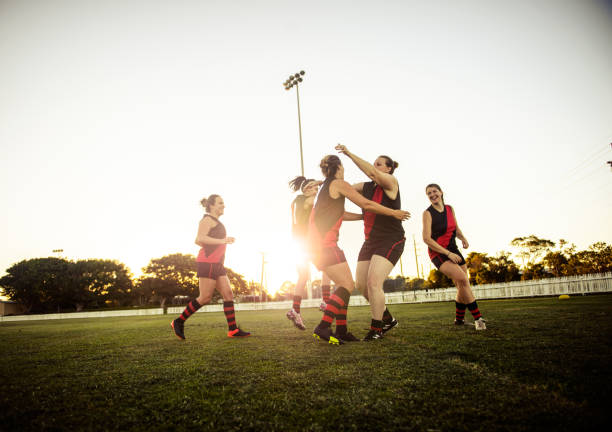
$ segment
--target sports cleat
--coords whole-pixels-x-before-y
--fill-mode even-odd
[[[321,302],[320,306],[319,307],[320,311],[324,312],[326,308],[327,304],[326,302]]]
[[[240,328],[236,328],[238,329],[228,331],[228,337],[233,338],[243,337],[247,337],[250,336],[251,333],[250,332],[246,332],[240,329]]]
[[[302,318],[300,314],[294,311],[296,310],[292,309],[286,313],[286,317],[290,320],[292,321],[295,326],[296,327],[301,330],[305,330],[305,326]]]
[[[474,321],[475,329],[478,330],[486,330],[486,326],[485,321],[482,317],[477,320]]]
[[[386,323],[383,323],[382,332],[384,334],[392,329],[398,325],[398,321],[394,318],[390,322]]]
[[[185,322],[178,318],[171,322],[171,326],[173,329],[175,334],[179,339],[184,340],[186,339],[184,333],[184,323]]]
[[[329,327],[323,328],[317,326],[314,330],[313,337],[318,340],[323,340],[328,342],[333,345],[339,345],[345,343],[340,339],[336,338]]]
[[[355,337],[352,333],[348,332],[347,332],[343,334],[338,334],[336,331],[335,337],[345,342],[356,342],[361,341],[359,338]]]
[[[370,329],[368,333],[363,340],[366,341],[370,341],[383,339],[383,333],[381,330],[380,332],[372,329]]]
[[[454,324],[455,325],[460,326],[465,324],[464,320],[459,320],[455,319]]]

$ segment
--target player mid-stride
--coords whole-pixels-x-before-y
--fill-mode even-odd
[[[293,302],[293,307],[286,314],[287,318],[300,330],[305,330],[305,325],[301,315],[301,300],[306,294],[306,284],[310,277],[310,261],[307,252],[307,242],[308,222],[318,188],[322,182],[311,179],[307,179],[303,176],[298,176],[289,182],[289,186],[294,192],[301,191],[301,194],[294,199],[291,206],[292,214],[292,232],[294,239],[298,246],[298,260],[297,264],[298,278],[294,291]],[[329,279],[324,272],[322,275],[322,287],[324,304],[322,304],[322,310],[325,309],[326,303],[329,298]]]
[[[180,316],[170,323],[177,337],[184,340],[184,323],[189,317],[204,305],[210,302],[215,288],[220,293],[224,301],[223,307],[228,326],[228,337],[237,338],[251,335],[237,327],[236,322],[232,291],[224,264],[226,245],[234,243],[234,237],[227,237],[224,225],[219,221],[219,217],[224,213],[225,206],[222,197],[213,194],[207,198],[202,199],[201,204],[207,210],[200,222],[195,243],[201,248],[197,257],[197,275],[199,279],[199,297],[191,301]]]

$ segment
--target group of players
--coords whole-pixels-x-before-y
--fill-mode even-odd
[[[398,181],[393,174],[399,164],[387,156],[379,156],[372,164],[352,153],[343,145],[337,145],[336,150],[350,159],[371,181],[351,185],[344,180],[344,168],[338,155],[327,155],[321,161],[320,166],[324,181],[297,177],[289,183],[292,190],[302,192],[292,203],[293,235],[305,252],[298,263],[298,279],[295,289],[292,309],[285,315],[301,330],[306,329],[300,313],[301,300],[305,295],[305,286],[310,277],[309,267],[311,262],[322,273],[323,317],[312,333],[315,338],[336,345],[361,340],[347,330],[347,310],[351,294],[356,286],[371,305],[371,326],[363,341],[379,340],[399,323],[386,308],[383,284],[403,252],[405,239],[402,221],[410,218],[410,213],[401,209],[401,201]],[[486,326],[470,287],[466,263],[457,246],[455,239],[460,239],[464,248],[470,246],[457,224],[453,208],[444,203],[442,189],[436,184],[429,184],[425,189],[431,204],[423,213],[423,240],[428,246],[429,255],[435,266],[455,283],[457,290],[456,300],[455,325],[464,325],[466,308],[471,312],[476,330],[485,330]],[[185,340],[184,327],[185,320],[211,299],[215,287],[224,299],[224,311],[228,325],[228,337],[245,337],[251,334],[237,327],[231,288],[223,265],[226,245],[234,242],[234,237],[227,237],[225,229],[219,218],[224,212],[224,203],[220,196],[212,195],[201,201],[207,212],[200,222],[196,242],[201,248],[196,261],[200,295],[189,303],[181,315],[170,323],[177,337]],[[355,282],[343,252],[337,244],[342,221],[363,220],[365,239],[358,256]],[[347,198],[363,210],[360,214],[345,211],[345,202]],[[331,280],[335,286],[334,292],[330,293]],[[335,319],[335,332],[331,327]]]

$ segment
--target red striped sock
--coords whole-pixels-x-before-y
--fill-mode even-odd
[[[338,314],[336,316],[336,333],[342,335],[346,334],[347,332],[347,309],[346,305],[340,309]]]
[[[322,292],[322,298],[325,303],[328,303],[330,298],[330,292],[331,290],[330,285],[323,285],[321,286]]]
[[[223,303],[224,308],[224,312],[228,325],[230,332],[231,330],[235,330],[237,329],[235,317],[234,302],[232,301],[227,301]]]
[[[474,319],[474,320],[478,320],[482,316],[477,305],[477,302],[475,301],[467,305],[467,307],[470,311]]]
[[[187,319],[194,313],[203,306],[199,304],[196,299],[195,299],[188,303],[188,304],[185,309],[179,317],[183,322]]]
[[[329,327],[333,321],[343,308],[348,305],[348,302],[350,298],[350,292],[342,287],[338,287],[334,293],[330,298],[324,313],[322,320],[320,324],[324,327]]]
[[[298,313],[300,313],[301,302],[302,298],[301,296],[294,296],[293,299],[293,310]]]
[[[464,321],[465,315],[466,305],[462,303],[456,302],[456,318],[454,318],[458,321]]]
[[[378,320],[372,319],[371,321],[371,325],[370,329],[378,332],[382,332],[383,322],[382,320]]]

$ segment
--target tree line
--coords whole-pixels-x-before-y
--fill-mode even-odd
[[[612,246],[603,242],[596,242],[584,250],[579,251],[576,246],[562,239],[557,243],[531,235],[524,237],[517,237],[509,243],[519,251],[515,254],[519,262],[513,261],[511,252],[501,251],[495,256],[490,256],[486,253],[470,252],[466,257],[466,262],[469,273],[469,278],[472,285],[531,280],[555,277],[571,276],[607,272],[612,271]],[[405,279],[400,276],[386,281],[384,288],[386,292],[409,290],[444,288],[453,286],[452,281],[437,269],[431,269],[427,279]]]
[[[135,279],[125,264],[112,260],[93,259],[73,261],[52,257],[25,260],[11,266],[0,280],[0,288],[9,299],[21,303],[31,313],[92,310],[92,309],[158,305],[165,308],[169,301],[180,305],[190,298],[197,297],[199,291],[195,256],[177,253],[154,259],[143,269],[143,275]],[[478,252],[470,252],[466,258],[470,281],[474,285],[596,273],[612,271],[612,246],[600,241],[581,251],[561,239],[558,243],[532,236],[514,238],[510,244],[518,250],[516,257],[520,262],[513,261],[511,253],[503,251],[494,256]],[[454,283],[437,269],[432,269],[427,279],[398,277],[387,279],[384,284],[385,292],[432,289],[450,287]],[[266,299],[280,300],[290,298],[294,284],[286,281],[275,297],[270,298],[257,283],[248,283],[243,276],[228,268],[227,272],[235,295],[245,300]],[[315,297],[320,291],[320,281],[313,281],[313,293]],[[215,292],[213,302],[219,300],[219,294]]]
[[[7,274],[0,279],[0,287],[6,297],[25,306],[28,313],[42,313],[68,311],[78,311],[114,307],[144,306],[155,304],[165,307],[169,301],[197,297],[199,291],[195,256],[177,253],[154,259],[143,269],[143,275],[135,279],[125,264],[115,260],[91,259],[74,261],[53,257],[24,260],[5,270]],[[227,268],[227,274],[235,294],[240,295],[249,294],[259,289],[255,284],[248,284],[242,275]],[[221,297],[215,292],[213,303]]]

